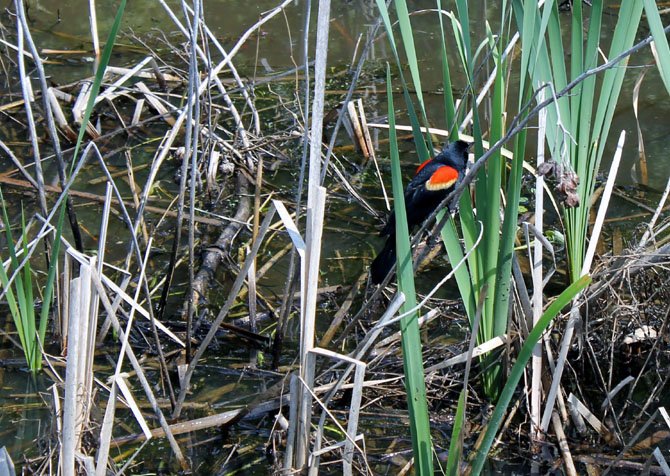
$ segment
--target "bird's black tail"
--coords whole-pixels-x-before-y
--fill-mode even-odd
[[[396,262],[395,235],[391,234],[387,239],[383,248],[371,264],[370,269],[371,282],[374,284],[381,284]]]

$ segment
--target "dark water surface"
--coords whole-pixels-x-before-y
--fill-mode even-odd
[[[47,73],[54,84],[65,84],[93,75],[87,1],[53,2],[32,2],[29,11],[33,35],[40,49],[88,51],[77,54],[48,53]],[[381,241],[375,237],[378,221],[342,191],[337,191],[329,197],[324,238],[322,286],[349,284],[363,271]],[[35,383],[17,364],[0,369],[0,446],[6,445],[16,461],[45,454],[45,448],[36,448],[33,441],[52,432],[52,418],[43,403],[51,382],[42,377]],[[218,412],[237,407],[281,379],[278,373],[249,369],[249,350],[232,337],[222,336],[195,376],[188,401],[208,403]],[[245,43],[234,62],[242,77],[251,78],[280,73],[301,64],[305,0],[296,0]],[[241,423],[224,434],[210,429],[211,443],[200,443],[207,438],[200,434],[184,442],[188,457],[203,463],[195,473],[207,474],[219,468],[233,449],[237,449],[236,465],[240,474],[267,474],[271,469],[262,448],[270,440],[271,421],[256,427]],[[183,46],[186,42],[157,0],[132,0],[128,5],[122,28],[123,33],[110,64],[114,66],[132,66],[145,57],[133,35],[154,48],[159,55],[171,56],[164,41]],[[649,187],[656,192],[664,188],[670,168],[670,156],[666,151],[670,132],[666,120],[670,112],[670,103],[655,67],[648,68],[639,98],[640,118],[649,168]],[[333,2],[329,47],[329,75],[342,74],[351,64],[359,37],[358,56],[377,18],[374,2],[354,0]],[[614,149],[613,140],[623,128],[628,134],[618,181],[622,185],[638,184],[636,126],[632,106],[632,91],[636,78],[653,59],[647,51],[633,60],[612,126],[612,137],[601,167],[607,168]],[[445,129],[439,65],[435,63],[439,35],[435,14],[426,12],[413,16],[428,114],[434,126]],[[230,48],[247,28],[258,20],[260,14],[276,6],[278,1],[208,0],[205,4],[205,20],[225,47]],[[355,97],[364,97],[369,119],[387,114],[383,68],[390,58],[385,37],[379,34],[369,53],[369,61]],[[370,170],[356,166],[363,161],[356,152],[344,151],[345,171],[353,177],[359,191],[384,215],[382,196]],[[289,160],[278,172],[268,175],[268,180],[288,198],[295,191],[300,147],[296,141],[294,150],[286,150]],[[383,437],[406,435],[409,445],[408,427],[400,420],[389,415],[387,424],[379,425],[379,419],[364,418],[364,423],[380,434],[367,442],[369,451],[384,449]],[[169,449],[164,440],[151,442],[142,470],[170,472]],[[270,296],[282,294],[288,261],[281,260],[262,283],[263,292]],[[484,37],[484,18],[500,18],[497,2],[483,2],[484,8],[471,9],[473,27]],[[276,132],[291,118],[280,115],[274,96],[268,95],[272,113],[263,115],[265,133]],[[97,2],[101,42],[112,23],[117,2]],[[27,133],[10,121],[0,118],[0,137],[12,144],[27,140]],[[101,175],[99,169],[86,170],[75,188],[103,194],[104,187],[89,182]],[[134,152],[135,166],[151,159],[158,143],[141,140]],[[95,207],[78,208],[81,223],[89,223],[92,235],[97,234],[99,210]],[[2,104],[17,99],[21,91],[15,82],[0,80]],[[332,108],[343,98],[347,84],[345,80],[332,80],[329,96]],[[640,210],[627,202],[615,199],[609,213],[612,217],[625,216]],[[159,179],[170,197],[176,190],[173,175],[179,164],[167,167]],[[168,259],[169,241],[152,263],[154,273],[161,274]],[[339,294],[322,302],[320,312],[329,317],[343,299]],[[0,343],[1,359],[22,358],[4,338]],[[417,162],[409,144],[405,144],[403,159],[409,172]],[[464,86],[455,57],[452,66],[457,97]],[[10,332],[13,326],[5,308],[1,309],[0,326]],[[125,165],[122,154],[109,156],[110,165],[121,171]],[[420,289],[429,289],[437,278],[420,275]],[[379,147],[383,171],[388,172],[386,142]],[[435,8],[431,1],[412,2],[414,10]],[[128,428],[118,429],[119,435],[138,430],[129,413]],[[602,28],[606,35],[614,26],[616,9],[605,20],[612,28]],[[269,258],[277,249],[271,246],[263,249],[261,259]],[[180,5],[173,1],[169,3],[179,18],[183,18]],[[18,210],[19,195],[13,195],[8,205]],[[143,185],[147,171],[137,173],[136,182]],[[86,238],[87,248],[98,246],[92,236]],[[123,240],[119,240],[118,257],[126,253]],[[4,27],[14,28],[6,14],[2,16]],[[349,145],[351,141],[342,133],[338,144]],[[112,455],[127,455],[128,447],[122,447]],[[4,156],[0,156],[0,167],[11,167]],[[282,364],[291,365],[293,355],[286,355]],[[647,35],[643,20],[638,39]],[[108,366],[109,361],[101,356],[99,365]],[[290,86],[280,92],[290,97]],[[317,14],[313,5],[312,25]],[[400,111],[398,122],[405,122]],[[158,126],[156,136],[164,134]],[[213,300],[226,298],[215,294]],[[114,347],[108,353],[115,358]],[[187,415],[202,416],[195,411]]]

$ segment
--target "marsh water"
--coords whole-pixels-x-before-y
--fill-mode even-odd
[[[648,51],[633,60],[619,102],[602,167],[606,171],[614,149],[613,139],[622,128],[628,133],[617,181],[636,199],[653,203],[665,186],[670,168],[670,155],[666,153],[670,132],[666,120],[670,112],[670,102]],[[20,364],[22,356],[9,339],[0,337],[0,446],[5,445],[16,462],[42,455],[48,448],[34,444],[54,429],[48,405],[52,380],[41,374],[34,381]],[[48,80],[60,86],[94,75],[87,2],[71,0],[64,2],[30,1],[30,25],[38,48],[46,51]],[[375,235],[381,221],[337,189],[327,203],[321,286],[348,286],[364,271],[382,241]],[[249,368],[249,349],[225,334],[218,341],[193,380],[189,401],[207,404],[210,410],[219,411],[237,407],[275,383],[284,375],[265,368]],[[302,64],[306,1],[295,0],[281,14],[267,23],[243,45],[234,62],[241,75],[250,80],[271,78]],[[378,18],[374,1],[353,0],[332,3],[328,57],[328,108],[336,108],[345,95],[352,67]],[[174,50],[187,43],[157,0],[134,0],[128,4],[122,26],[123,37],[118,41],[110,65],[131,67],[148,54],[142,44],[152,48],[158,57],[174,57]],[[236,450],[237,468],[243,474],[267,474],[270,470],[265,449],[272,423],[255,426],[242,423],[223,435],[211,430],[210,438],[200,437],[185,445],[189,457],[202,463],[195,473],[204,475],[221,466],[231,451]],[[440,74],[434,55],[439,37],[433,1],[412,2],[414,28],[428,115],[433,126],[445,129]],[[224,46],[231,47],[259,16],[277,5],[277,1],[208,0],[204,5],[207,24]],[[383,122],[386,114],[385,64],[392,60],[381,28],[367,54],[368,58],[353,98],[363,97],[368,121]],[[377,181],[343,130],[336,141],[344,172],[382,217],[386,212]],[[279,132],[292,121],[280,104],[283,100],[294,101],[295,83],[284,80],[258,87],[257,100],[263,104],[262,127],[267,134]],[[286,155],[266,177],[275,190],[291,198],[296,188],[301,148],[297,141],[283,151]],[[368,450],[374,452],[376,442],[384,449],[384,439],[402,435],[408,429],[396,412],[385,415],[363,415],[363,423],[378,435],[367,440]],[[649,170],[648,184],[640,186],[637,127],[632,104],[635,79],[645,73],[639,97],[639,118]],[[615,196],[609,212],[611,229],[619,226],[627,234],[636,223],[624,218],[644,211],[630,201]],[[274,298],[282,293],[289,260],[279,260],[260,284],[263,293]],[[80,221],[88,226],[85,247],[94,250],[100,210],[97,205],[78,204],[77,211]],[[171,472],[170,463],[162,460],[170,450],[162,440],[150,442],[144,470],[160,472]],[[0,120],[0,138],[12,147],[28,146],[26,128],[2,116]],[[148,129],[141,140],[133,139],[133,162],[136,167],[152,159],[157,146]],[[500,18],[498,2],[482,2],[483,8],[471,11],[473,28],[484,36],[485,19]],[[103,195],[100,170],[92,166],[84,172],[74,188]],[[101,38],[105,37],[116,13],[116,2],[97,2],[97,15]],[[174,176],[180,165],[176,162],[161,172],[160,183],[167,195],[155,203],[167,204],[178,188]],[[344,297],[336,291],[319,303],[322,329]],[[11,78],[0,79],[1,105],[20,98],[20,88]],[[7,204],[16,216],[22,206],[29,210],[36,206],[33,198],[17,193],[6,193]],[[167,263],[169,245],[158,243],[159,250],[152,259],[152,270],[158,275]],[[122,170],[126,162],[122,155],[113,151],[122,144],[108,144],[106,159],[111,167]],[[389,174],[384,131],[375,131],[383,173]],[[409,172],[418,162],[410,144],[403,144],[402,162]],[[225,298],[225,275],[220,275],[211,297],[213,305]],[[6,308],[1,306],[0,327],[11,335],[13,325]],[[452,69],[456,94],[465,87],[454,57]],[[434,280],[429,273],[418,276],[420,289],[429,289]],[[317,4],[313,4],[309,41],[314,42]],[[7,31],[15,28],[12,18],[2,12],[2,24]],[[281,370],[292,364],[296,353],[290,351],[283,357]],[[0,154],[0,174],[13,167],[6,157]],[[604,21],[613,27],[617,11],[612,5]],[[174,295],[175,313],[169,319],[177,318],[182,296]],[[120,461],[132,450],[123,447],[116,455]],[[176,2],[168,2],[181,19],[181,6]],[[271,246],[263,250],[266,259],[278,250]],[[457,330],[445,339],[459,339],[464,334]],[[102,351],[99,366],[111,366]],[[648,36],[643,21],[637,38]],[[146,171],[137,171],[137,182],[142,184]],[[47,165],[47,175],[55,178],[55,170]],[[119,242],[119,258],[128,250]],[[398,111],[398,123],[406,122],[402,111]],[[183,289],[185,276],[174,288]],[[396,105],[402,105],[402,95],[396,96]],[[448,288],[443,295],[456,296]],[[295,325],[288,338],[295,338]],[[605,26],[604,35],[613,30]],[[305,77],[300,72],[297,84]],[[54,371],[64,373],[63,366]]]

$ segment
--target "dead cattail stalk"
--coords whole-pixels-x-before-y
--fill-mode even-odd
[[[100,49],[98,33],[97,24],[97,17],[95,0],[89,0],[89,18],[91,34],[93,44],[93,48],[96,59],[100,57]]]
[[[543,433],[540,429],[541,414],[542,376],[542,339],[534,345],[531,361],[531,386],[530,390],[531,428],[531,440],[539,440],[543,439]],[[543,256],[543,246],[540,240],[535,240],[531,270],[533,287],[532,304],[532,325],[535,326],[542,316],[543,310],[543,270],[542,266]],[[535,227],[539,235],[543,233],[544,192],[544,178],[543,174],[536,174],[535,209]],[[538,116],[537,167],[540,168],[544,162],[544,158],[547,112],[545,108]],[[538,101],[544,100],[544,90],[540,90]]]
[[[88,417],[91,406],[93,375],[91,370],[95,347],[95,330],[97,321],[96,317],[90,315],[92,291],[91,280],[91,266],[96,260],[92,259],[90,263],[80,263],[79,277],[70,280],[70,294],[67,347],[67,360],[65,384],[65,393],[63,409],[63,426],[61,462],[63,474],[69,476],[77,474],[75,467],[75,455],[81,451],[81,440],[84,430],[88,424]]]

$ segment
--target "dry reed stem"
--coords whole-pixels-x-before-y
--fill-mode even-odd
[[[548,429],[553,409],[568,351],[571,345],[575,327],[581,325],[582,320],[578,306],[581,296],[577,296],[573,301],[573,307],[570,312],[568,322],[562,338],[560,350],[555,369],[552,376],[552,380],[540,426],[540,430],[545,433]],[[581,272],[584,276],[589,273],[608,206],[621,157],[625,138],[625,131],[621,131],[619,139],[610,170],[605,191],[603,195],[584,260],[583,268]]]
[[[349,368],[355,368],[355,372],[352,395],[350,401],[346,435],[346,439],[343,443],[344,451],[343,472],[345,476],[350,476],[352,473],[353,455],[355,446],[364,455],[362,451],[355,443],[357,436],[358,421],[362,396],[363,383],[366,367],[365,363],[357,359],[346,356],[321,348],[315,348],[309,353],[308,364],[311,368],[316,366],[316,358],[318,355],[326,357],[330,359],[345,362],[349,364]],[[315,441],[311,451],[311,457],[316,459],[311,462],[310,474],[316,474],[315,471],[318,471],[318,457],[322,454],[335,448],[336,447],[325,448],[321,448],[321,441],[323,433],[323,429],[324,417],[327,412],[331,418],[335,418],[327,409],[329,399],[320,404],[324,411],[316,435]],[[330,392],[329,397],[334,396],[335,390]],[[339,426],[338,422],[334,422]]]
[[[650,238],[653,238],[654,234],[653,230],[654,230],[657,221],[664,207],[669,194],[670,194],[670,176],[666,185],[666,186],[656,209],[650,221],[647,226],[647,229],[641,238],[637,247],[640,250],[644,249],[646,245]]]
[[[83,312],[79,305],[82,298],[81,282],[83,278],[73,278],[70,284],[70,291],[69,295],[73,301],[69,307],[71,311],[69,316],[67,350],[70,364],[66,367],[65,391],[62,420],[62,442],[60,459],[60,469],[65,476],[72,476],[76,474],[75,463],[75,454],[80,451],[82,429],[80,425],[84,423],[83,414],[84,412],[81,401],[84,397],[78,377],[79,354],[82,345],[80,339],[80,315],[85,318],[89,316],[83,316]]]
[[[643,185],[648,185],[648,174],[647,163],[644,144],[644,139],[640,125],[638,107],[640,88],[647,70],[643,69],[635,82],[633,90],[632,105],[637,129],[638,147],[638,153],[640,169],[639,173],[640,181]],[[658,65],[658,58],[655,58]]]
[[[430,373],[456,365],[468,362],[475,358],[486,354],[499,347],[509,344],[509,340],[507,335],[503,334],[481,344],[473,348],[471,352],[467,351],[450,358],[440,363],[427,368],[425,373]]]
[[[552,424],[558,440],[559,449],[562,455],[565,468],[568,476],[577,476],[577,473],[568,444],[566,436],[563,430],[562,424],[557,412],[552,412]]]
[[[123,82],[127,80],[130,76],[127,70],[124,76],[126,76],[120,79],[121,80],[116,81],[114,85],[108,89],[103,93],[104,97],[110,99],[114,99],[116,93],[114,92],[114,88],[118,88]],[[133,123],[135,123],[139,122],[139,113],[142,109],[141,103],[142,104],[145,100],[149,101],[148,97],[147,99],[144,98],[140,100],[140,106],[138,106],[136,110],[137,114],[134,115]],[[52,91],[52,93],[47,96],[46,96],[49,100],[53,101],[56,96],[58,94],[62,96],[60,91],[56,94],[56,91]],[[143,209],[142,211],[147,209],[146,205],[146,201],[147,195],[144,195],[143,200],[144,198],[144,200],[140,206],[141,209]],[[106,204],[108,205],[112,202],[111,195],[111,189],[107,194]],[[79,101],[80,104],[88,97],[86,92],[83,92],[80,96],[81,99]],[[131,305],[131,316],[134,311],[141,312],[137,306],[135,305]],[[69,190],[70,185],[71,186],[74,179],[74,175],[69,182],[70,183],[64,184],[66,190]],[[139,69],[143,66],[140,66],[132,69],[133,73],[130,74],[139,74]],[[147,188],[146,186],[145,191],[149,189],[151,185],[152,181],[150,175],[150,179],[147,183]],[[117,295],[115,298],[116,302],[119,303],[122,301],[122,297],[121,297]],[[62,122],[63,121],[59,121],[61,127],[66,128],[64,127],[68,125],[67,124]],[[54,104],[59,106],[56,108],[53,103],[52,106],[54,106],[54,110],[58,109],[60,112],[60,105],[57,103]],[[167,109],[162,110],[165,114],[171,112]],[[79,164],[79,165],[83,165],[85,159],[83,158]],[[155,166],[152,171],[157,171],[159,167]],[[123,212],[123,214],[127,216],[127,213],[124,207]],[[101,275],[101,268],[98,268],[97,272]],[[135,296],[135,302],[139,298],[139,294]],[[139,212],[141,213],[138,213],[137,217],[141,217],[143,213]],[[99,263],[98,262],[99,266],[101,266],[103,260],[101,259]],[[178,129],[178,127],[174,127],[173,131]],[[125,339],[127,339],[127,331],[125,334]],[[178,122],[175,122],[175,125],[178,126]],[[168,147],[165,147],[164,150],[168,150]],[[151,94],[151,97],[155,97],[155,95]],[[135,244],[134,242],[133,246],[137,246],[136,242]],[[111,303],[107,302],[108,305],[111,306]],[[130,350],[126,350],[126,353],[130,352]],[[100,197],[98,197],[99,199],[103,200],[105,200]],[[85,152],[84,156],[85,158],[85,155],[89,152]],[[111,287],[110,283],[106,283],[106,285],[110,285]],[[123,355],[124,351],[122,349],[122,357]],[[104,252],[104,247],[102,250],[103,254]],[[113,322],[112,318],[109,322]],[[100,467],[99,465],[98,471],[100,471]],[[223,88],[219,87],[220,91]],[[138,293],[140,288],[141,287],[138,287]],[[137,87],[141,89],[141,86]],[[141,220],[141,218],[137,219]],[[120,289],[116,289],[117,291]],[[56,190],[59,191],[60,193],[60,190]],[[118,192],[117,190],[114,191]],[[104,278],[100,278],[103,279],[104,281]],[[112,107],[114,107],[113,104]],[[120,116],[119,119],[121,119]],[[138,251],[137,248],[136,251]],[[144,281],[144,279],[141,280]],[[102,284],[99,285],[102,286]],[[250,145],[252,144],[247,144]],[[76,171],[75,174],[76,176]]]
[[[532,440],[539,440],[543,439],[543,433],[540,429],[541,413],[542,369],[542,342],[538,341],[534,346],[531,361],[530,416]],[[544,289],[543,276],[543,244],[537,239],[534,246],[531,272],[533,288],[532,327],[536,325],[543,313],[543,293]],[[543,232],[544,194],[544,176],[539,173],[536,177],[535,194],[535,226],[540,236]],[[538,118],[538,132],[536,165],[539,169],[544,162],[544,154],[545,146],[547,109],[540,111]],[[541,90],[538,100],[542,101],[544,97],[544,90]],[[531,244],[527,239],[528,248]]]
[[[159,422],[167,437],[173,452],[185,470],[185,461],[177,443],[169,429],[167,422],[154,395],[150,385],[138,360],[135,355],[131,346],[127,346],[125,351],[130,362],[141,384],[151,406],[158,418]],[[120,339],[125,340],[125,333],[118,320],[115,309],[107,296],[106,290],[103,285],[104,275],[100,275],[93,269],[91,273],[93,283],[100,299],[110,319],[115,330],[119,335]],[[85,263],[85,257],[80,257],[73,251],[72,256],[79,261]],[[105,284],[109,285],[109,282]]]
[[[104,204],[106,200],[104,196],[78,190],[69,190],[68,193],[73,197]],[[193,222],[207,225],[218,226],[224,225],[226,221],[235,221],[235,219],[226,217],[214,218],[199,216],[194,216]],[[9,177],[0,176],[0,183],[21,189],[30,188],[35,188],[35,185],[28,181],[14,179]],[[153,206],[146,205],[143,209],[147,212],[163,215],[169,217],[176,217],[177,212]],[[54,193],[58,194],[62,193],[62,189],[57,186],[45,185],[45,191],[49,193]],[[125,199],[122,203],[127,207],[134,207],[136,203]],[[120,203],[118,198],[112,198],[111,203],[117,205]]]
[[[228,66],[245,100],[247,105],[251,109],[254,123],[254,131],[256,135],[260,135],[260,121],[258,113],[245,85],[233,63],[229,60]],[[211,31],[203,21],[200,25],[203,29],[209,40],[219,51],[224,57],[233,58],[225,50],[217,38]],[[232,112],[239,127],[241,123],[235,106],[230,99],[227,92],[223,86],[223,82],[218,78],[214,78],[217,85],[224,96],[224,100],[228,105],[232,105]],[[190,38],[190,34],[184,27],[166,3],[162,0],[159,1],[175,24],[186,37]],[[211,56],[205,52],[195,43],[196,51],[201,58],[211,69],[210,58]],[[193,11],[190,6],[183,2],[182,7],[193,16]],[[247,143],[246,137],[242,137],[242,141]],[[245,134],[244,128],[241,133]],[[201,90],[198,94],[202,94]]]
[[[136,110],[141,110],[141,106]],[[220,223],[217,219],[216,223]],[[144,99],[141,99],[141,101],[144,101]],[[134,120],[133,122],[138,122]],[[137,120],[139,120],[139,115],[138,118]],[[145,210],[147,209],[145,206]],[[196,217],[195,219],[197,219]],[[252,295],[253,297],[253,294]]]
[[[358,375],[365,370],[362,359],[381,332],[385,325],[400,308],[404,302],[404,295],[400,292],[389,306],[377,325],[369,332],[365,335],[364,339],[354,351],[347,358],[334,354],[332,357],[349,363],[332,386],[322,405],[325,410],[340,389],[347,387],[345,383],[352,370],[356,369],[356,379],[361,383],[354,383],[354,388],[361,387],[366,384],[362,381],[362,375]],[[316,438],[313,449],[314,452],[319,452],[326,417],[329,412],[323,411],[320,418]],[[350,405],[350,409],[356,409],[356,415],[350,415],[350,419],[358,415],[360,404],[360,389],[356,393],[352,394],[352,399]],[[349,432],[349,439],[354,438],[355,428]],[[314,352],[325,352],[322,348],[316,348]],[[349,443],[345,451],[352,451],[352,447]],[[339,363],[329,369],[328,372],[334,371]],[[349,461],[345,460],[346,464],[349,465]]]
[[[93,46],[93,50],[96,58],[100,58],[100,46],[97,25],[97,14],[95,0],[89,0],[89,21]]]
[[[347,105],[347,109],[351,125],[352,125],[356,140],[361,151],[365,159],[368,159],[370,155],[367,144],[363,135],[362,126],[362,121],[359,117],[355,101],[350,101]]]
[[[259,239],[254,243],[250,254],[248,255],[242,268],[238,274],[225,303],[213,323],[207,334],[198,347],[181,381],[181,388],[173,414],[176,419],[180,413],[183,405],[189,388],[190,380],[197,365],[214,336],[220,324],[227,315],[235,300],[246,278],[253,259],[258,252],[260,245],[266,234],[275,212],[275,208],[271,207],[264,219],[259,232]]]
[[[319,267],[326,195],[326,189],[320,186],[324,101],[330,13],[330,0],[320,0],[317,18],[317,35],[315,49],[315,73],[310,142],[306,228],[305,240],[306,244],[306,268],[301,280],[301,289],[304,294],[304,305],[301,309],[300,342],[300,377],[303,385],[299,390],[298,414],[294,462],[295,468],[302,469],[308,464],[309,441],[312,400],[312,390],[314,375],[314,368],[307,365],[308,354],[314,345],[316,310],[316,292],[318,287]]]
[[[190,280],[192,284],[191,289],[194,295],[193,299],[188,301],[195,303],[204,296],[210,279],[217,268],[221,257],[219,253],[208,251],[203,258],[204,264],[196,275]],[[250,144],[246,132],[236,108],[229,96],[223,84],[215,74],[219,73],[212,73],[213,81],[223,96],[237,127],[237,132],[244,148],[249,150]],[[221,232],[217,244],[224,250],[232,236],[239,230],[238,226],[232,224]],[[244,95],[254,114],[257,134],[259,130],[259,125],[257,113],[231,61],[230,68],[243,91]],[[178,27],[188,38],[192,36],[180,22],[166,3],[161,0],[161,4],[171,18]],[[246,221],[248,204],[246,200],[241,200],[236,215],[242,221]],[[208,64],[210,55],[203,51],[193,40],[191,45],[200,57]],[[228,56],[212,33],[203,25],[205,31],[212,43],[216,45],[224,56]],[[210,76],[200,83],[196,93],[189,94],[189,98],[194,96],[199,97],[204,93],[204,87]],[[252,167],[251,157],[247,155],[246,162],[248,166]],[[189,12],[194,13],[186,4],[182,6]],[[199,23],[199,19],[194,17],[194,25]],[[237,184],[242,188],[246,188],[246,184]],[[246,195],[242,189],[240,195]],[[195,60],[194,54],[191,60]],[[191,26],[191,31],[195,29]]]
[[[310,393],[311,399],[315,400],[329,416],[333,422],[343,434],[347,435],[347,443],[357,450],[360,453],[364,455],[366,453],[356,444],[357,437],[350,437],[347,431],[338,421],[318,397],[313,386],[309,384],[299,377],[297,377],[302,387]],[[318,472],[318,464],[313,464],[313,461],[307,461],[309,464],[309,472],[310,476],[315,476]],[[344,470],[344,475],[351,476],[350,468],[345,461]],[[354,384],[354,388],[361,388],[362,384],[362,376],[357,376],[359,380],[358,382]],[[363,459],[367,470],[367,474],[373,474],[371,470],[367,464],[367,460]],[[364,368],[365,364],[361,362],[361,366],[357,366],[357,373],[359,373],[359,369]],[[314,455],[310,453],[310,457],[313,457]],[[300,395],[301,391],[298,391],[298,395]],[[330,451],[331,447],[326,450]]]
[[[152,56],[148,56],[138,63],[132,68],[124,71],[120,78],[115,81],[110,85],[96,97],[94,104],[98,104],[104,100],[112,100],[126,92],[121,91],[117,93],[117,90],[132,78],[137,77],[139,72],[145,66],[153,60]],[[135,86],[146,94],[148,92],[148,88],[141,82]],[[109,73],[109,68],[107,68],[106,73]],[[145,86],[142,89],[139,85]]]
[[[610,444],[618,445],[622,444],[618,436],[610,431],[606,425],[592,413],[590,409],[573,394],[571,393],[568,398],[569,403],[591,426],[604,440]]]
[[[28,171],[19,160],[10,148],[0,139],[0,147],[3,151],[9,157],[12,162],[22,174],[26,179],[26,180],[37,192],[39,189],[39,185]]]
[[[18,35],[17,36],[19,56],[18,57],[18,62],[21,88],[23,97],[27,124],[36,174],[35,178],[37,185],[40,209],[43,216],[48,215],[48,210],[44,188],[44,176],[42,168],[38,138],[32,106],[34,99],[30,78],[27,76],[24,55],[22,53],[24,50],[24,38],[27,34],[24,29],[23,23],[20,20],[17,24]],[[19,17],[25,16],[23,4],[20,0],[15,0],[15,9]]]

